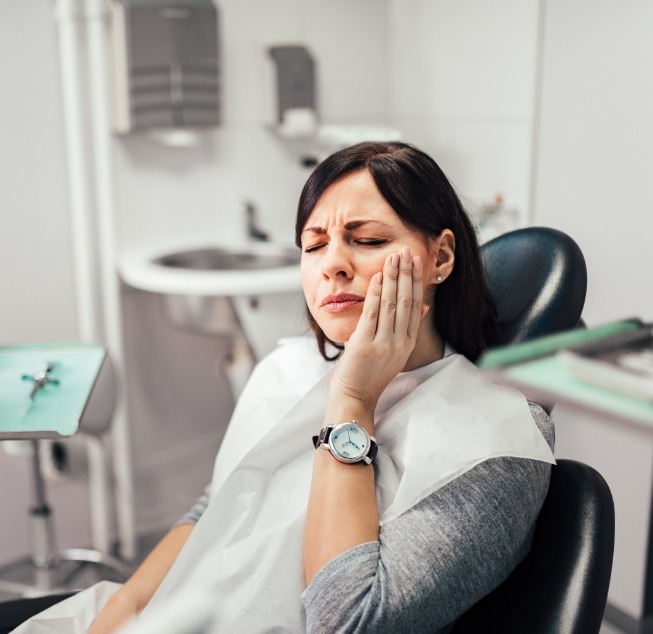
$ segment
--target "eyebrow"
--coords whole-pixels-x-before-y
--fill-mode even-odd
[[[370,223],[374,223],[379,224],[386,227],[390,226],[378,220],[372,219],[362,219],[348,222],[344,225],[344,229],[349,231],[358,228],[363,225]],[[303,229],[302,233],[306,232],[310,232],[318,234],[325,234],[327,230],[323,227],[314,226],[310,227]]]

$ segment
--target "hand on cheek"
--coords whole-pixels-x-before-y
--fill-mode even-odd
[[[360,318],[356,327],[345,347],[345,352],[338,362],[331,389],[360,401],[368,408],[374,410],[379,397],[387,385],[405,366],[414,348],[420,323],[428,309],[423,303],[424,290],[423,286],[422,263],[419,257],[414,258],[407,247],[386,257],[382,272],[374,275],[370,282]]]

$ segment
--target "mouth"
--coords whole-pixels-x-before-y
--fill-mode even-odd
[[[346,311],[360,304],[364,301],[363,297],[351,294],[341,294],[337,295],[329,295],[325,297],[320,306],[324,311],[334,313]]]

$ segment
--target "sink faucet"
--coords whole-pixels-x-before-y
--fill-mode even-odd
[[[246,214],[247,224],[247,235],[249,239],[256,241],[269,241],[269,234],[259,228],[256,223],[256,208],[251,201],[245,201],[244,208]]]

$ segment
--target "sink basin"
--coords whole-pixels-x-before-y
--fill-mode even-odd
[[[135,252],[120,257],[119,270],[122,278],[130,287],[159,294],[167,319],[177,327],[207,334],[235,336],[241,329],[238,317],[234,310],[233,300],[242,299],[256,303],[254,298],[274,294],[299,292],[301,288],[299,268],[300,252],[296,247],[272,243],[245,243],[232,246],[220,245],[206,245],[165,249]]]
[[[187,247],[178,244],[176,248],[137,251],[125,254],[120,258],[119,267],[121,277],[128,285],[141,290],[164,294],[195,295],[209,297],[257,296],[273,293],[297,291],[301,288],[299,270],[300,251],[296,247],[283,244],[267,243],[242,243],[233,246],[221,245],[204,245]]]
[[[168,254],[155,259],[154,263],[167,267],[196,270],[213,271],[222,271],[255,270],[289,266],[298,264],[301,255],[297,249],[262,244],[255,247],[233,249],[222,247],[214,247],[202,248]]]

